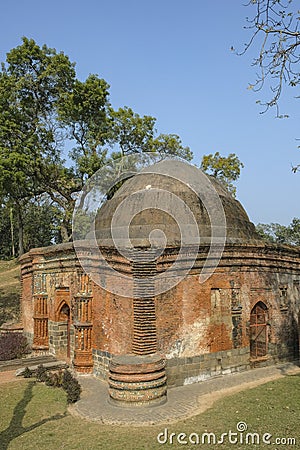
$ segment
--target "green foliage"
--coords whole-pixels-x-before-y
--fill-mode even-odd
[[[16,231],[19,256],[33,246],[42,246],[69,240],[72,232],[71,224],[76,195],[83,187],[85,182],[99,169],[117,157],[137,153],[152,152],[154,157],[161,159],[170,155],[192,160],[192,154],[189,148],[183,146],[179,137],[175,134],[157,134],[155,127],[156,118],[149,116],[141,116],[128,107],[120,108],[114,111],[109,102],[109,86],[106,81],[92,74],[84,81],[79,81],[76,77],[75,66],[66,55],[44,45],[40,47],[34,40],[24,37],[21,45],[11,50],[7,55],[6,62],[2,64],[0,74],[0,196],[1,200],[0,229],[11,246],[0,244],[0,251],[3,256],[9,256],[14,246],[8,237],[11,230]],[[71,142],[73,146],[69,154],[72,162],[71,166],[66,164],[65,153]],[[8,221],[7,212],[13,207],[14,224]],[[52,226],[45,226],[47,222]]]
[[[170,156],[177,156],[186,160],[190,162],[193,158],[193,154],[189,147],[183,147],[182,142],[179,136],[175,134],[161,134],[150,141],[150,149],[158,155],[160,159]]]
[[[67,395],[67,402],[70,403],[74,403],[79,400],[81,392],[81,387],[78,381],[73,376],[69,370],[65,370],[63,374],[62,384],[62,388],[66,391]]]
[[[128,107],[120,108],[115,112],[111,107],[110,114],[112,121],[112,125],[110,142],[119,146],[122,156],[138,152],[146,152],[150,151],[149,142],[154,136],[154,127],[156,120],[154,117],[148,116],[141,116]]]
[[[12,214],[12,208],[6,204],[2,203],[4,204],[0,204],[0,254],[3,259],[7,259],[14,256],[14,251],[12,247],[13,245],[13,237],[16,232],[16,222]],[[12,217],[13,223],[10,222]],[[13,235],[11,234],[13,229]]]
[[[37,368],[35,375],[37,380],[37,381],[42,382],[46,382],[48,378],[47,370],[43,365],[39,365]]]
[[[60,227],[62,212],[50,199],[45,196],[40,196],[29,201],[26,205],[26,212],[24,215],[24,219],[23,223],[24,227],[24,244],[25,252],[32,248],[47,246],[61,242]]]
[[[63,213],[47,196],[39,196],[19,204],[19,213],[22,221],[23,235],[23,240],[24,252],[32,248],[47,246],[52,244],[61,242],[60,229],[60,224]],[[15,207],[9,205],[9,203],[0,205],[0,254],[2,258],[9,258],[13,256],[13,246],[16,250],[19,228],[19,224],[17,218],[17,212]]]
[[[69,370],[60,370],[52,372],[47,370],[43,365],[39,365],[35,373],[36,380],[39,382],[42,382],[46,384],[46,386],[57,388],[62,388],[66,392],[67,396],[67,403],[74,403],[80,399],[81,387],[79,383]],[[31,377],[33,374],[27,367],[22,375],[26,378]]]
[[[120,149],[120,156],[128,155],[134,153],[141,153],[145,152],[157,154],[159,159],[163,159],[169,155],[183,158],[190,161],[193,157],[192,153],[188,147],[183,147],[182,143],[179,136],[175,134],[161,134],[157,136],[155,127],[156,119],[151,116],[141,116],[128,107],[120,108],[116,111],[110,108],[111,126],[111,132],[109,141],[111,146],[117,144]]]
[[[62,387],[63,377],[63,372],[64,371],[60,370],[57,372],[51,372],[47,374],[47,379],[46,377],[45,383],[47,386],[56,387]]]
[[[33,372],[27,367],[26,367],[22,375],[25,378],[31,378],[33,376]]]
[[[295,245],[300,246],[300,219],[298,218],[293,218],[293,219],[290,225],[289,224],[290,234],[290,241],[291,245]]]
[[[240,176],[241,168],[244,167],[243,163],[239,160],[238,156],[233,153],[231,153],[226,157],[221,156],[219,152],[214,153],[216,154],[211,154],[203,156],[200,168],[205,172],[213,176],[218,179],[225,188],[235,197],[236,193],[236,187],[234,186],[234,182],[237,181]]]
[[[259,223],[256,227],[256,229],[259,234],[266,242],[290,245],[300,246],[300,219],[294,218],[289,226],[280,225],[279,223],[263,224]]]
[[[0,75],[0,192],[2,196],[13,204],[17,215],[19,231],[19,254],[24,253],[22,209],[27,201],[40,194],[49,191],[53,194],[55,189],[59,192],[60,173],[64,173],[63,160],[60,155],[62,130],[57,120],[56,108],[63,91],[67,91],[71,88],[75,74],[73,65],[63,53],[57,54],[55,50],[45,46],[41,48],[31,39],[23,38],[23,44],[10,51],[7,55],[6,64],[2,64],[2,71]]]
[[[108,97],[108,92],[109,86],[104,79],[99,79],[96,75],[90,75],[85,82],[75,80],[72,91],[67,92],[63,95],[58,108],[60,121],[67,127],[68,136],[76,145],[69,154],[75,163],[75,171],[81,179],[92,176],[105,163],[107,151],[103,147],[108,138],[110,122],[107,116],[107,111],[109,106]]]

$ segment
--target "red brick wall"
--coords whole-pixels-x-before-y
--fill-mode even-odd
[[[192,356],[209,352],[216,352],[249,346],[249,323],[251,310],[258,301],[264,302],[268,308],[269,320],[269,334],[270,350],[275,345],[292,345],[291,342],[296,339],[295,330],[298,326],[299,296],[299,288],[293,285],[293,278],[299,279],[297,275],[286,274],[279,271],[255,271],[250,267],[244,267],[242,271],[232,272],[226,268],[218,268],[212,276],[204,283],[200,285],[197,273],[187,277],[178,285],[168,292],[161,295],[156,299],[158,348],[169,357],[177,357]],[[283,312],[280,308],[280,288],[283,284],[288,286],[288,310]],[[232,317],[235,313],[240,319],[240,338],[237,347],[233,341],[233,321]],[[237,314],[232,307],[238,311],[239,305],[243,308]]]
[[[118,354],[129,353],[131,352],[131,346],[133,335],[133,318],[132,299],[118,296],[108,292],[98,286],[94,286],[93,291],[93,348],[96,349],[118,355]]]
[[[249,347],[249,321],[251,309],[259,301],[263,301],[268,308],[270,321],[269,328],[269,342],[272,349],[284,353],[286,345],[291,346],[293,340],[298,339],[294,331],[298,326],[298,319],[300,299],[300,262],[296,255],[278,253],[274,250],[266,256],[265,248],[235,247],[233,251],[227,248],[220,264],[211,277],[203,285],[198,281],[201,268],[201,261],[196,263],[191,273],[174,288],[158,296],[155,300],[158,350],[169,357],[186,357],[229,350],[235,347]],[[93,289],[93,349],[112,354],[121,354],[130,353],[133,336],[133,304],[132,299],[115,295],[94,284]],[[80,268],[74,254],[69,254],[68,259],[63,252],[57,254],[53,251],[46,259],[35,256],[33,269],[35,273],[47,272],[47,287],[49,307],[49,318],[54,321],[58,297],[56,293],[57,286],[70,286],[70,299],[77,293],[76,282],[77,272]],[[28,256],[23,266],[23,292],[22,309],[24,330],[33,333],[32,276]],[[233,342],[232,306],[235,302],[242,306],[240,317],[241,339],[238,344]],[[280,287],[287,287],[288,304],[286,311],[281,308]],[[103,275],[108,291],[117,280],[106,275],[103,270]],[[123,267],[122,262],[119,255],[118,264]]]
[[[32,274],[26,274],[22,279],[22,301],[21,299],[22,322],[24,329],[25,333],[33,333],[33,311],[32,288]]]

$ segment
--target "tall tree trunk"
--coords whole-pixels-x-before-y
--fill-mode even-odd
[[[15,252],[14,235],[13,217],[13,209],[14,208],[10,207],[10,219],[11,237],[11,241],[12,257],[15,258]]]
[[[23,222],[22,218],[21,209],[20,205],[17,205],[16,210],[18,225],[18,235],[19,249],[18,253],[20,257],[22,255],[25,253],[24,246],[24,237]]]
[[[68,228],[64,222],[62,222],[60,227],[60,231],[62,242],[64,243],[69,241],[69,237]]]
[[[60,227],[60,231],[62,242],[68,242],[71,240],[72,234],[72,216],[75,202],[73,200],[71,204],[71,201],[66,208],[64,210],[64,214]]]

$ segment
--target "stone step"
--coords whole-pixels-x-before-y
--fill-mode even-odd
[[[26,367],[32,365],[38,365],[56,361],[58,360],[53,356],[51,355],[44,355],[42,356],[29,356],[25,358],[9,360],[7,361],[0,361],[0,372],[5,371],[9,371],[24,367]]]

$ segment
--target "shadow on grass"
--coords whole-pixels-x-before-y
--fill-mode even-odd
[[[6,450],[11,442],[16,438],[48,422],[61,419],[66,416],[66,412],[62,414],[57,414],[47,418],[41,420],[29,426],[25,427],[21,424],[26,413],[26,408],[29,403],[33,397],[33,393],[32,390],[35,383],[34,381],[29,382],[24,392],[23,398],[17,404],[14,409],[13,415],[9,425],[5,430],[0,433],[0,450]]]

